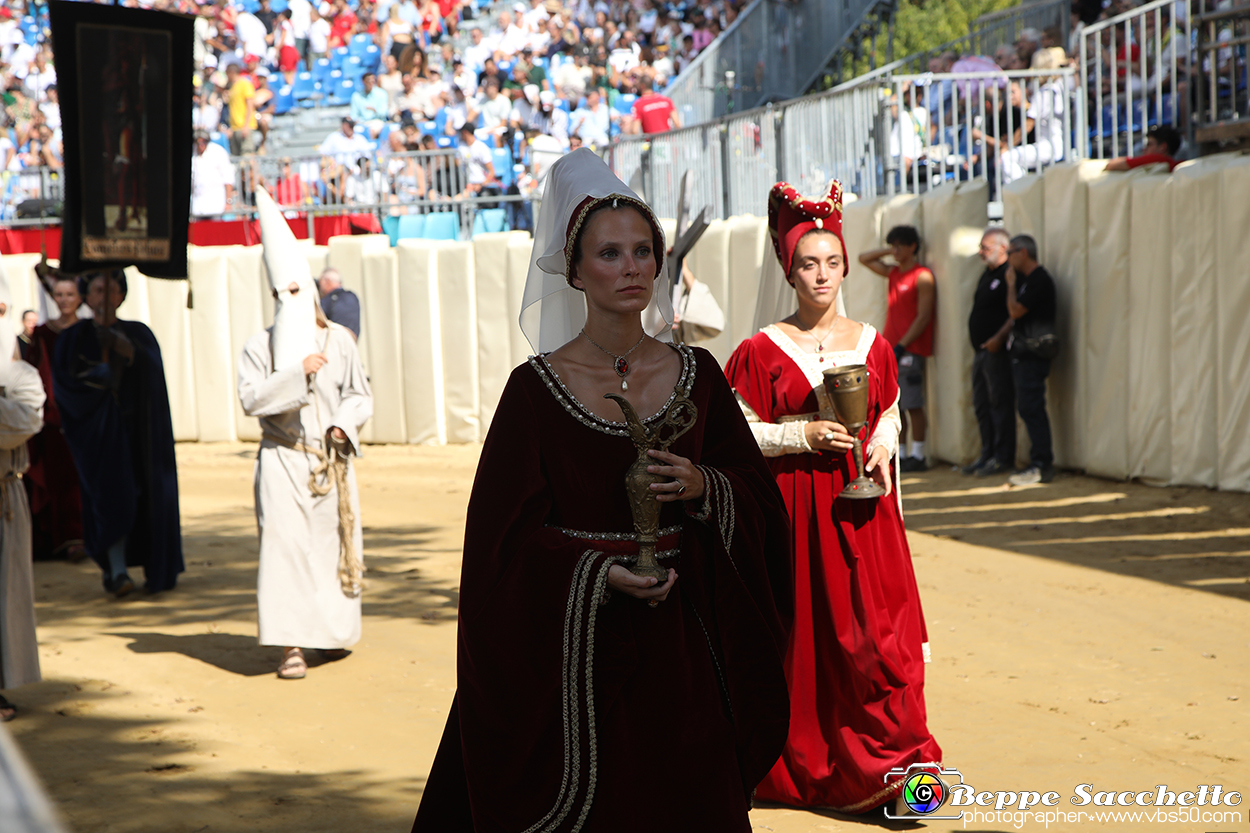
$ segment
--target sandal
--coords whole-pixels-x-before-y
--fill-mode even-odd
[[[7,722],[13,720],[17,715],[18,710],[17,706],[10,702],[2,695],[0,695],[0,722]]]
[[[302,652],[298,647],[286,653],[277,671],[277,676],[281,679],[303,679],[306,675],[308,666]]]

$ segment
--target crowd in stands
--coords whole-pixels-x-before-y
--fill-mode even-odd
[[[580,145],[602,150],[620,133],[657,133],[682,126],[673,101],[657,92],[735,19],[747,0],[532,0],[486,7],[462,0],[327,0],[317,6],[306,0],[244,0],[245,9],[220,0],[201,7],[197,22],[197,61],[202,70],[193,107],[197,141],[195,168],[202,174],[193,194],[193,214],[206,216],[234,210],[234,199],[246,202],[250,183],[264,183],[285,205],[392,203],[398,212],[405,203],[507,193],[524,194],[553,160]],[[247,161],[237,180],[228,176],[229,156],[270,155],[272,119],[289,110],[347,104],[348,116],[318,145],[319,160],[282,160],[281,166],[295,166],[297,181],[277,175],[274,164]],[[459,172],[452,176],[443,169],[449,150],[459,156]]]
[[[27,13],[27,4],[20,0],[0,6],[0,77],[2,109],[0,113],[0,169],[3,185],[0,201],[8,217],[22,201],[40,198],[44,169],[58,170],[64,165],[60,113],[57,96],[57,78],[51,51],[42,37],[43,25],[38,18]]]
[[[1005,183],[1063,159],[1070,141],[1080,142],[1074,112],[1079,98],[1083,97],[1089,130],[1089,156],[1107,158],[1113,129],[1123,133],[1131,117],[1140,148],[1120,137],[1120,143],[1132,153],[1140,149],[1146,156],[1175,165],[1181,146],[1181,127],[1188,119],[1192,104],[1188,80],[1196,64],[1196,33],[1188,39],[1182,27],[1173,32],[1172,19],[1185,15],[1185,0],[1166,6],[1128,27],[1119,24],[1099,30],[1100,50],[1086,44],[1085,89],[1079,89],[1079,76],[1061,74],[1065,68],[1078,68],[1086,27],[1145,5],[1137,0],[1080,0],[1071,4],[1071,27],[1066,42],[1059,27],[1021,30],[1014,44],[999,45],[992,57],[964,56],[947,51],[931,59],[928,70],[936,73],[1004,70],[1056,70],[1056,74],[968,85],[948,80],[925,84],[905,84],[891,95],[892,130],[889,150],[900,177],[910,177],[915,166],[924,166],[923,181],[945,160],[952,177],[987,175],[995,183],[999,168]],[[1215,9],[1219,0],[1192,0],[1192,13]],[[1231,37],[1231,29],[1218,37]],[[1202,73],[1213,69],[1203,64]]]

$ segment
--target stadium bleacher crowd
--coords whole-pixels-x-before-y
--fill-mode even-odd
[[[657,93],[734,19],[746,0],[679,2],[610,0],[533,0],[484,6],[462,0],[331,0],[316,6],[306,0],[223,0],[198,7],[196,57],[201,73],[193,108],[197,140],[192,214],[213,217],[247,203],[251,184],[264,183],[285,206],[388,205],[388,215],[428,211],[430,202],[502,195],[527,196],[547,165],[569,150],[583,145],[602,150],[617,134],[662,131],[681,124],[670,100]],[[320,139],[315,158],[283,154],[270,138],[276,118],[303,111],[343,112],[336,128]]]
[[[390,214],[427,211],[434,201],[528,194],[551,161],[582,144],[601,151],[619,134],[664,132],[683,123],[671,100],[658,92],[734,21],[748,0],[526,0],[379,0],[129,0],[124,4],[195,15],[196,92],[191,105],[196,138],[193,154],[193,216],[216,217],[247,209],[256,185],[264,184],[287,207],[370,205]],[[46,4],[8,0],[0,10],[0,80],[4,84],[1,144],[6,219],[22,201],[46,196],[62,160],[55,63],[47,38]],[[1137,90],[1161,85],[1188,108],[1187,80],[1195,65],[1193,44],[1171,36],[1170,19],[1185,12],[1185,0],[1177,0],[1171,11],[1147,17],[1144,35],[1112,42],[1112,29],[1102,29],[1101,72],[1086,66],[1086,79],[1100,78],[1104,101],[1114,78],[1122,109]],[[1138,0],[1079,0],[1072,5],[1072,33],[1065,43],[1058,29],[1022,31],[1013,47],[1001,46],[992,59],[1002,69],[1060,67],[1077,62],[1083,27],[1133,9]],[[1037,127],[1053,125],[1066,98],[1035,86],[996,99],[1001,121],[1011,109],[1012,145],[1039,145]],[[892,152],[905,169],[928,148],[951,143],[938,122],[949,88],[921,90],[909,113],[916,129],[891,138]],[[319,136],[286,150],[274,126],[311,113],[328,114]],[[1142,68],[1174,65],[1176,78],[1146,78]],[[949,71],[961,56],[947,53],[933,60],[930,71]],[[1216,8],[1221,0],[1189,0],[1194,11]]]

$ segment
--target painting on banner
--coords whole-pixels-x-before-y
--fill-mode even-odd
[[[190,183],[191,123],[185,104],[192,96],[193,19],[165,12],[70,2],[51,2],[50,15],[64,133],[65,187],[61,268],[73,272],[134,265],[150,276],[185,278]]]

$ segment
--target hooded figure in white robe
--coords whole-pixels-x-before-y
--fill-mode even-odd
[[[372,394],[351,332],[321,316],[316,285],[293,235],[269,193],[259,188],[256,197],[261,225],[264,259],[275,301],[275,325],[247,340],[239,365],[238,393],[245,413],[259,418],[263,436],[255,468],[255,502],[260,538],[258,614],[260,644],[288,647],[278,676],[301,678],[306,667],[298,647],[342,651],[360,640],[362,540],[358,494],[351,460],[360,453],[359,431],[372,413]]]
[[[20,477],[29,465],[26,441],[41,430],[45,392],[38,372],[33,366],[16,359],[17,337],[12,300],[4,273],[0,268],[0,689],[7,689],[39,681],[41,677],[37,648],[34,600],[30,507]],[[13,707],[0,696],[0,713],[11,717]]]

